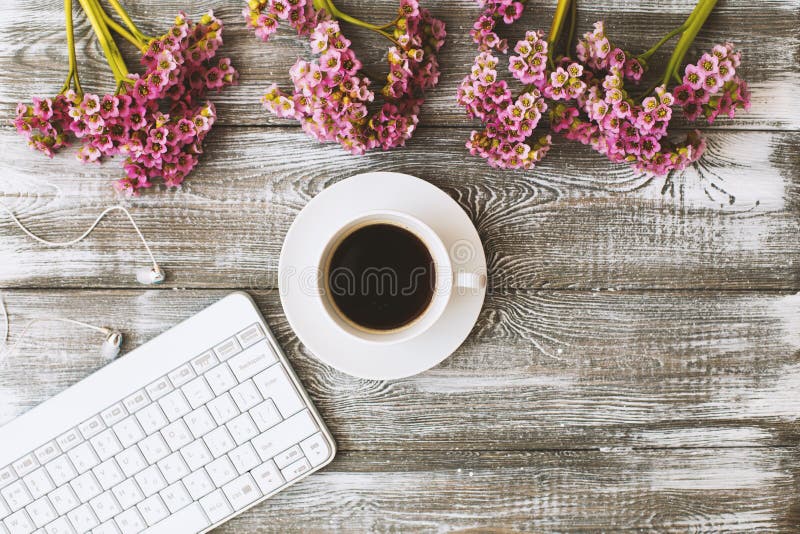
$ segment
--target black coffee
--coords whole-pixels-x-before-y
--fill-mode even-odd
[[[421,315],[431,302],[435,288],[435,268],[432,257],[424,243],[413,233],[394,225],[381,223],[367,226],[358,229],[343,239],[332,255],[326,275],[331,297],[341,313],[356,325],[375,330],[392,330],[406,325]]]

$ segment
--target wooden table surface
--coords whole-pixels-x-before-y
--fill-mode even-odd
[[[448,26],[441,83],[425,105],[421,128],[405,149],[359,157],[311,141],[292,123],[274,119],[261,110],[257,97],[270,82],[287,83],[289,67],[306,49],[288,30],[265,46],[244,28],[239,0],[127,0],[131,15],[149,34],[164,30],[180,8],[196,15],[209,6],[226,22],[224,50],[241,72],[241,84],[214,98],[220,115],[200,164],[181,190],[152,191],[126,202],[171,277],[163,287],[143,288],[133,275],[147,260],[135,234],[117,214],[87,240],[66,251],[37,246],[0,216],[0,282],[10,315],[12,342],[29,318],[48,314],[85,320],[123,329],[130,350],[237,288],[253,294],[340,445],[340,454],[330,467],[227,524],[222,532],[523,530],[798,531],[800,527],[800,107],[799,0],[721,0],[691,54],[725,39],[736,40],[744,55],[741,71],[754,89],[752,111],[708,128],[709,149],[700,166],[666,183],[611,164],[581,145],[558,140],[544,164],[529,172],[499,172],[468,155],[463,144],[473,126],[455,102],[455,89],[475,55],[467,32],[478,11],[473,1],[425,1]],[[343,178],[372,169],[410,172],[446,190],[473,219],[486,248],[491,288],[476,328],[460,349],[438,367],[412,378],[387,382],[353,379],[318,362],[288,327],[276,293],[278,254],[291,221],[313,196]],[[52,239],[71,238],[85,229],[98,212],[119,200],[110,185],[120,174],[119,161],[84,167],[69,152],[50,160],[28,149],[9,125],[16,102],[57,92],[66,71],[61,3],[6,0],[0,4],[0,197],[35,231]],[[0,366],[0,422],[10,420],[101,367],[94,335],[55,323],[43,326]],[[633,51],[642,50],[691,12],[690,0],[581,2],[580,31],[604,17],[615,40]],[[83,79],[88,87],[106,91],[112,84],[99,47],[82,15],[77,20]],[[547,27],[556,1],[533,0],[524,20],[505,33],[514,39],[531,27]],[[341,6],[375,21],[390,20],[395,1],[343,0]],[[348,28],[371,70],[383,72],[380,41]]]

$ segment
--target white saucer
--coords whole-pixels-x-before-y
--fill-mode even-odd
[[[374,210],[393,210],[407,213],[420,219],[439,235],[450,253],[454,271],[471,272],[486,276],[486,260],[479,236],[468,216],[454,200],[440,189],[422,180],[405,174],[388,172],[375,172],[357,175],[337,183],[321,192],[298,214],[285,239],[279,262],[279,284],[281,301],[289,323],[301,341],[323,362],[341,371],[360,378],[379,379],[395,379],[417,374],[438,364],[458,348],[468,335],[476,322],[485,297],[485,285],[479,290],[461,291],[454,289],[449,302],[440,319],[426,331],[406,341],[385,345],[361,341],[342,331],[319,304],[320,296],[310,289],[312,277],[316,277],[320,252],[331,234],[331,229],[340,227],[361,213]]]

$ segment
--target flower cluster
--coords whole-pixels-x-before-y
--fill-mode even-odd
[[[266,42],[277,29],[280,21],[285,21],[298,31],[298,35],[309,35],[317,23],[317,13],[310,2],[303,0],[249,0],[243,12],[248,27],[254,30],[257,37]]]
[[[736,109],[750,109],[750,95],[746,82],[735,73],[740,63],[740,55],[729,42],[723,45],[716,45],[711,52],[703,55],[696,64],[690,64],[686,66],[682,84],[673,90],[678,104],[682,107],[686,117],[693,121],[703,116],[711,125],[720,113],[734,118]]]
[[[162,178],[167,186],[178,186],[194,167],[202,150],[203,140],[214,123],[216,116],[213,104],[205,100],[206,93],[236,82],[237,74],[227,58],[213,60],[222,40],[222,23],[210,13],[195,24],[180,13],[170,31],[150,42],[141,59],[145,71],[142,75],[131,74],[124,80],[118,93],[100,96],[88,93],[80,95],[71,89],[51,99],[34,99],[33,105],[18,104],[15,125],[18,131],[27,137],[31,146],[50,156],[73,137],[82,141],[78,156],[83,162],[95,162],[106,156],[121,154],[127,156],[124,163],[125,177],[116,183],[118,189],[130,193],[152,186],[156,178]]]
[[[314,61],[298,60],[289,71],[294,90],[290,93],[282,91],[274,83],[261,99],[267,110],[280,117],[298,120],[307,134],[322,142],[335,142],[353,154],[362,154],[373,148],[389,149],[403,145],[416,129],[424,92],[438,84],[439,68],[436,54],[443,45],[445,36],[444,24],[418,5],[417,0],[402,0],[391,41],[395,44],[388,51],[389,74],[381,93],[386,101],[371,114],[369,107],[375,98],[370,79],[362,73],[362,65],[351,48],[351,42],[342,33],[338,22],[326,11],[315,11],[303,0],[294,0],[291,4],[297,18],[285,17],[283,7],[276,13],[278,2],[274,0],[268,3],[252,2],[245,11],[249,21],[261,21],[257,29],[268,23],[261,19],[283,18],[290,21],[301,35],[308,29],[305,21],[317,20],[310,32],[310,48],[317,57]],[[261,30],[260,36],[265,39],[270,35]],[[258,9],[269,9],[265,14]]]
[[[465,77],[458,89],[458,101],[470,117],[479,119],[484,125],[484,131],[473,131],[467,144],[471,154],[483,157],[493,166],[505,168],[529,168],[542,159],[550,145],[550,136],[534,135],[543,111],[548,110],[551,130],[589,146],[612,161],[629,164],[639,171],[660,175],[684,168],[701,158],[706,145],[699,131],[693,131],[681,142],[667,138],[674,106],[680,106],[691,121],[703,115],[710,123],[721,113],[733,117],[737,108],[748,108],[749,96],[745,82],[735,75],[741,58],[730,44],[715,47],[711,53],[704,54],[696,64],[687,66],[682,84],[669,91],[665,85],[657,86],[652,95],[635,98],[629,93],[626,83],[639,83],[645,70],[644,55],[637,57],[613,45],[606,35],[603,23],[598,21],[576,44],[576,62],[567,57],[560,57],[550,63],[548,45],[541,32],[530,31],[514,47],[515,54],[508,58],[508,69],[512,77],[525,85],[516,99],[505,80],[501,80],[497,71],[498,59],[485,51],[479,53],[469,75]]]
[[[506,81],[498,79],[497,65],[499,59],[488,52],[483,52],[477,57],[470,73],[459,86],[458,93],[459,102],[465,107],[470,117],[477,118],[486,124],[484,131],[473,131],[467,144],[471,154],[483,157],[492,167],[530,169],[546,155],[552,140],[548,134],[532,144],[526,142],[533,133],[547,107],[539,89],[532,87],[514,99]],[[520,49],[531,44],[527,41],[520,41],[516,47]],[[538,38],[538,34],[529,31],[529,38],[534,42]]]
[[[470,35],[481,51],[497,50],[504,53],[508,50],[508,44],[506,39],[501,39],[495,31],[496,24],[501,18],[505,24],[511,24],[520,18],[524,9],[523,3],[517,0],[478,0],[478,4],[483,10],[470,31]]]

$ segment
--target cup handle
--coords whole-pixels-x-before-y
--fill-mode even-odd
[[[469,272],[457,272],[455,278],[455,285],[457,288],[472,289],[483,289],[486,285],[486,276],[487,275]]]

